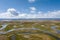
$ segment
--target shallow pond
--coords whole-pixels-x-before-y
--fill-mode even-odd
[[[56,30],[57,26],[51,26],[51,29]]]
[[[60,30],[56,30],[56,33],[60,34]]]

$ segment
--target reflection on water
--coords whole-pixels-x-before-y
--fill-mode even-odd
[[[60,30],[56,29],[58,27],[56,26],[51,26],[51,30],[52,29],[56,31],[56,33],[60,34]]]
[[[11,40],[16,40],[16,36],[14,35],[12,35],[11,38]]]
[[[10,29],[12,30],[8,30],[7,33],[10,32],[14,31],[16,29]]]
[[[3,24],[1,28],[0,29],[1,30],[2,30],[7,27],[7,24]]]
[[[60,30],[56,30],[56,33],[60,34]]]
[[[58,26],[51,26],[51,29],[56,30],[56,27]]]

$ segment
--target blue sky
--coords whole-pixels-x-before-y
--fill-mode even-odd
[[[0,18],[56,18],[60,18],[60,14],[59,16],[60,12],[60,0],[0,0]],[[6,17],[6,15],[7,15],[7,16]],[[2,17],[2,16],[3,16],[4,17]]]

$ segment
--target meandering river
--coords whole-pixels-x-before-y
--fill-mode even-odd
[[[60,40],[60,38],[57,37],[51,33],[47,31],[42,30],[37,28],[18,28],[16,29],[12,29],[5,32],[1,31],[0,30],[0,34],[6,34],[13,31],[18,30],[26,30],[24,29],[29,30],[39,30],[41,32],[22,32],[19,34],[38,34],[42,32],[43,33],[49,35],[53,37],[57,40]],[[3,24],[1,28],[0,29],[1,30],[2,30],[7,27],[8,24]]]

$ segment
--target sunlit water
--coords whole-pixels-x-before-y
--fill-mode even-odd
[[[0,29],[1,30],[2,30],[7,27],[8,24],[3,24],[1,28]]]
[[[56,30],[56,27],[58,26],[51,26],[51,29]]]

